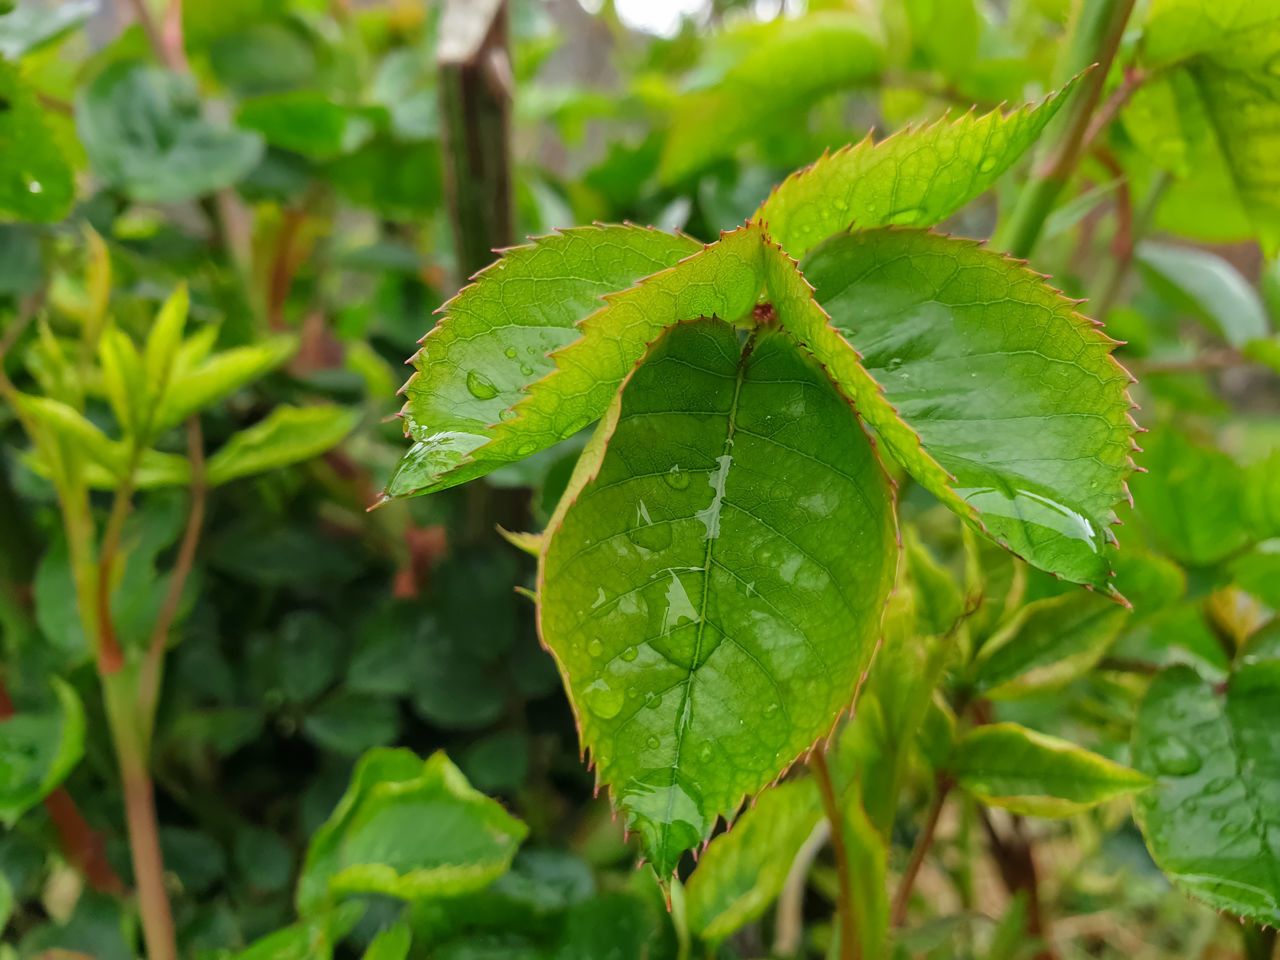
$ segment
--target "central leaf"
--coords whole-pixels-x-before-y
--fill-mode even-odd
[[[728,816],[831,728],[870,661],[881,612],[895,570],[896,542],[889,484],[850,406],[819,367],[784,330],[769,327],[746,338],[728,324],[705,319],[672,327],[660,337],[624,386],[586,454],[553,526],[540,571],[540,630],[563,672],[584,741],[660,876],[673,871],[682,852],[706,840],[717,817]]]

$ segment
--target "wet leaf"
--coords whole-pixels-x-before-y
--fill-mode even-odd
[[[960,740],[950,765],[959,786],[982,802],[1028,816],[1049,817],[1069,816],[1106,801],[1142,791],[1151,783],[1147,776],[1068,742],[1033,731],[1014,723],[997,723],[974,728]]]
[[[887,482],[852,411],[818,366],[779,329],[756,333],[744,351],[735,329],[706,319],[674,327],[661,337],[627,383],[589,446],[551,527],[552,535],[540,567],[542,637],[559,660],[586,745],[661,877],[668,876],[684,851],[705,840],[718,816],[728,816],[831,728],[867,665],[894,565],[895,546]]]
[[[1280,779],[1280,752],[1276,748],[1276,705],[1280,700],[1280,660],[1264,659],[1242,666],[1221,691],[1186,667],[1173,667],[1155,679],[1139,711],[1133,739],[1134,765],[1156,778],[1156,786],[1136,800],[1135,813],[1154,859],[1176,886],[1218,909],[1271,926],[1280,925],[1280,855],[1275,838],[1280,832],[1280,798],[1275,791]]]
[[[1106,552],[1115,503],[1124,495],[1135,427],[1129,416],[1128,375],[1109,355],[1116,344],[1075,311],[1073,304],[1020,263],[967,241],[916,230],[879,229],[834,237],[808,256],[803,270],[838,334],[861,353],[863,366],[884,396],[868,395],[867,382],[834,372],[896,460],[954,511],[978,522],[989,536],[1036,566],[1073,581],[1110,590]],[[806,330],[799,335],[830,368],[834,363]]]
[[[787,178],[762,205],[753,218],[766,224],[770,237],[798,260],[824,239],[851,228],[866,229],[893,224],[927,226],[940,222],[989,188],[1033,144],[1065,100],[1071,85],[1036,104],[1029,104],[1006,116],[998,110],[979,116],[969,113],[952,122],[944,118],[928,126],[902,130],[876,144],[870,137],[824,157]]]
[[[481,889],[505,873],[528,828],[505,812],[499,804],[474,790],[441,750],[424,762],[409,750],[374,749],[358,762],[346,794],[312,840],[298,885],[298,908],[305,915],[337,896],[380,893],[412,901],[444,895],[455,896]]]
[[[812,779],[783,783],[762,793],[754,804],[739,817],[732,830],[717,837],[706,849],[686,887],[688,917],[691,928],[707,941],[719,942],[746,924],[762,916],[781,891],[796,856],[822,818],[822,806]]]
[[[695,241],[633,226],[574,228],[507,251],[442,308],[442,316],[413,359],[416,371],[406,386],[405,426],[415,445],[403,458],[388,486],[389,496],[404,496],[444,488],[481,475],[519,456],[497,457],[477,450],[493,437],[493,429],[523,396],[525,388],[556,369],[549,354],[580,339],[579,321],[605,306],[601,296],[620,291],[702,249]],[[580,427],[600,414],[607,399]],[[620,381],[633,357],[616,377]]]

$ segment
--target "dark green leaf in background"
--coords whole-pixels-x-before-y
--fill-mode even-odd
[[[46,125],[43,110],[32,91],[23,80],[16,66],[0,59],[0,210],[23,220],[50,221],[61,219],[70,207],[74,192],[72,170]]]

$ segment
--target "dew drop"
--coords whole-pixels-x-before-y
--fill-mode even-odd
[[[653,523],[645,503],[642,499],[637,505],[634,521],[628,532],[629,539],[644,550],[661,551],[670,546],[673,537],[671,523]]]
[[[987,156],[980,162],[979,167],[980,172],[985,173],[992,171],[997,166],[997,159],[993,156]]]
[[[517,357],[517,350],[513,347],[509,347],[505,349],[504,354],[508,359],[513,359]]]
[[[634,662],[638,656],[638,650],[635,646],[630,646],[625,648],[620,655],[621,659],[626,662]]]
[[[891,224],[900,224],[907,225],[916,223],[923,218],[924,212],[922,208],[916,207],[912,207],[891,213],[886,221]]]
[[[1208,782],[1204,787],[1202,793],[1207,796],[1214,796],[1222,793],[1232,785],[1232,779],[1225,777],[1218,777]]]
[[[1202,767],[1202,760],[1199,754],[1185,741],[1178,737],[1169,735],[1156,738],[1150,745],[1151,754],[1158,773],[1167,776],[1188,776],[1197,772]]]
[[[466,384],[469,391],[476,399],[486,400],[495,397],[498,392],[497,388],[491,380],[477,370],[472,370],[467,374]]]
[[[650,749],[657,749],[660,745],[660,739],[656,736],[650,736],[646,742],[646,746]]]
[[[523,376],[531,376],[533,373],[533,367],[527,364],[522,364],[520,369]]]
[[[585,689],[585,698],[588,709],[596,716],[603,720],[608,720],[618,715],[622,707],[625,697],[623,692],[612,687],[603,679],[598,679]]]
[[[43,190],[42,184],[33,180],[28,185],[29,192],[33,194],[41,194]]]
[[[603,653],[603,643],[598,639],[592,639],[588,645],[588,652],[592,658],[598,658]]]
[[[644,706],[649,709],[656,709],[662,705],[662,697],[650,691],[645,693],[644,698]]]
[[[710,760],[713,755],[713,748],[708,744],[702,747],[699,754],[701,760],[705,762]]]
[[[508,421],[517,418],[519,415],[516,410],[512,408],[508,408],[501,411],[498,418],[502,421]]]
[[[886,369],[889,371],[895,371],[902,367],[904,360],[900,357],[894,357],[887,362]]]
[[[776,703],[771,703],[765,708],[764,713],[765,717],[773,717],[779,712],[779,705]]]
[[[683,490],[688,488],[690,481],[689,473],[681,470],[678,465],[674,465],[668,472],[663,475],[663,478],[669,487],[676,490]]]

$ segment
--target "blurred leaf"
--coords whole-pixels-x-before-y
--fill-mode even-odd
[[[39,241],[32,226],[25,224],[0,224],[0,296],[26,296],[38,290],[43,282],[43,256]]]
[[[192,349],[187,345],[201,346],[198,334],[179,350],[172,378],[172,385],[155,417],[154,429],[157,433],[180,423],[192,414],[206,409],[285,362],[297,350],[297,341],[291,337],[282,336],[268,338],[257,344],[225,350],[205,359],[199,349]]]
[[[345,903],[332,910],[328,910],[307,918],[293,925],[276,931],[256,941],[246,949],[234,955],[234,960],[331,960],[335,948],[359,920],[367,906],[362,903]]]
[[[180,347],[189,309],[189,296],[186,284],[181,282],[158,312],[147,335],[143,352],[143,363],[146,375],[149,397],[153,403],[158,402],[164,395],[170,383],[173,366]]]
[[[443,488],[489,471],[503,462],[467,464],[467,458],[488,439],[486,427],[496,424],[521,398],[523,389],[557,368],[551,354],[582,336],[575,323],[605,306],[601,296],[629,288],[643,277],[675,264],[700,249],[695,240],[631,226],[573,228],[508,251],[442,308],[443,318],[423,340],[422,349],[413,357],[416,371],[406,386],[405,428],[416,443],[405,455],[388,485],[388,495],[401,496]]]
[[[293,862],[293,852],[287,843],[277,834],[269,830],[250,826],[238,831],[235,838],[234,853],[236,867],[255,890],[271,892],[283,890],[289,881]]]
[[[22,220],[59,221],[66,213],[74,197],[72,170],[46,124],[44,110],[22,79],[16,66],[0,59],[0,210]],[[15,14],[0,19],[1,25]]]
[[[1225,912],[1271,926],[1280,922],[1280,855],[1267,835],[1280,829],[1280,802],[1274,786],[1280,782],[1280,753],[1275,750],[1275,706],[1280,700],[1280,659],[1243,664],[1221,691],[1186,667],[1174,667],[1156,678],[1140,708],[1133,737],[1134,765],[1157,778],[1156,787],[1136,799],[1136,815],[1154,859],[1178,888]]]
[[[310,460],[337,445],[354,427],[358,418],[355,411],[333,405],[317,405],[300,408],[279,404],[259,423],[236,433],[209,459],[207,466],[207,481],[213,487],[232,480]]]
[[[761,793],[755,802],[738,817],[731,830],[715,838],[702,855],[686,887],[689,925],[700,937],[718,943],[748,923],[761,917],[780,893],[798,853],[822,818],[822,807],[812,779],[782,783]]]
[[[299,90],[282,93],[270,94],[242,102],[237,117],[239,127],[260,132],[270,145],[316,159],[326,159],[356,150],[374,134],[374,123],[367,111],[341,106],[321,91]]]
[[[199,830],[166,826],[160,828],[160,842],[165,868],[176,875],[185,893],[194,897],[208,893],[211,887],[226,875],[226,859],[222,849],[214,839]]]
[[[977,57],[982,21],[973,0],[908,0],[904,5],[914,45],[923,52],[929,63],[934,65],[949,78],[963,77],[972,67]]]
[[[959,785],[981,802],[1030,816],[1045,817],[1069,816],[1106,801],[1142,791],[1151,784],[1147,776],[1063,740],[1038,733],[1014,723],[997,723],[974,728],[961,739],[952,760],[952,771]]]
[[[257,134],[216,126],[203,118],[200,102],[191,80],[155,67],[127,61],[111,65],[78,94],[76,105],[77,131],[96,172],[108,183],[126,191],[136,200],[164,203],[182,201],[234,184],[248,173],[262,156],[262,143]]]
[[[0,18],[0,56],[13,62],[60,39],[83,24],[99,10],[98,0],[62,0],[49,6],[27,0]]]
[[[408,144],[398,143],[386,138],[376,138],[358,149],[332,161],[327,165],[326,176],[351,203],[366,208],[386,218],[398,220],[414,220],[436,211],[441,202],[442,165],[439,145],[432,141]]]
[[[136,955],[125,936],[126,922],[123,903],[116,897],[86,890],[76,901],[72,916],[63,924],[50,923],[41,926],[24,936],[21,943],[21,956],[46,960],[58,960],[63,950],[69,953],[69,960],[79,960],[83,957],[90,957],[94,960],[136,960]]]
[[[719,41],[733,45],[741,53],[714,88],[682,96],[676,101],[673,120],[660,165],[660,177],[664,183],[679,182],[781,120],[791,121],[827,94],[871,80],[884,67],[883,43],[866,17],[850,13],[826,12],[796,19],[780,18],[770,23],[739,28],[739,34]]]
[[[479,740],[470,746],[462,756],[461,765],[469,780],[479,789],[487,793],[513,793],[523,786],[528,772],[529,760],[528,736],[518,731],[502,731]]]
[[[412,935],[411,927],[403,923],[398,923],[381,931],[367,949],[363,956],[363,960],[406,960],[411,945]]]
[[[485,887],[508,869],[517,848],[528,832],[524,824],[508,815],[500,805],[474,790],[442,751],[424,762],[409,750],[372,750],[358,762],[350,786],[329,820],[313,837],[298,886],[298,908],[306,916],[335,896],[378,893],[413,900],[444,895],[455,896]]]
[[[357,756],[369,749],[388,745],[395,740],[399,731],[399,711],[395,702],[356,694],[340,694],[326,699],[309,711],[303,722],[303,729],[309,739],[328,751],[348,756]]]
[[[588,447],[541,558],[540,634],[559,662],[588,749],[660,878],[667,878],[685,851],[705,841],[717,817],[729,815],[831,728],[871,659],[874,633],[892,576],[894,552],[886,481],[852,412],[820,367],[780,328],[752,336],[744,352],[732,326],[707,319],[669,328],[639,365]],[[834,527],[848,532],[838,545],[820,532]]]
[[[11,915],[14,902],[14,895],[12,887],[8,879],[4,874],[0,873],[0,935],[4,932],[8,924]]]
[[[858,231],[830,239],[808,257],[803,270],[818,303],[830,315],[833,333],[860,352],[864,383],[852,382],[818,349],[813,333],[799,334],[857,403],[860,415],[878,430],[880,443],[913,477],[992,539],[1039,568],[1076,582],[1111,590],[1106,552],[1114,504],[1124,496],[1135,427],[1129,416],[1128,374],[1110,355],[1116,344],[1076,311],[1074,305],[1024,265],[972,242],[901,228]]]
[[[1261,544],[1252,552],[1240,558],[1232,566],[1235,582],[1244,590],[1252,594],[1274,610],[1280,610],[1280,541],[1272,540]]]
[[[141,355],[128,335],[114,326],[109,326],[102,334],[99,346],[99,358],[102,370],[103,387],[113,412],[125,436],[132,436],[140,433],[144,427],[143,418],[150,412],[146,410],[147,383]],[[151,438],[143,438],[144,443]]]
[[[1267,457],[1250,464],[1245,470],[1245,513],[1256,536],[1261,539],[1280,537],[1280,447]]]
[[[397,137],[407,140],[427,140],[439,137],[438,98],[435,89],[434,62],[411,47],[391,51],[380,63],[374,77],[371,94],[374,101],[389,112],[392,130]]]
[[[59,677],[53,675],[49,680],[56,696],[56,705],[36,711],[20,712],[0,721],[0,821],[11,829],[20,816],[55,789],[78,763],[84,751],[85,729],[84,709],[74,689]]]
[[[1060,688],[1090,670],[1101,658],[1127,622],[1129,611],[1112,599],[1096,594],[1077,591],[1033,602],[1023,607],[984,644],[975,662],[975,684],[985,697],[995,700],[1013,699]]]
[[[1178,299],[1205,320],[1233,346],[1239,347],[1251,340],[1267,336],[1269,328],[1266,312],[1257,292],[1231,264],[1211,252],[1190,247],[1145,242],[1137,248],[1137,261],[1178,295]]]
[[[1160,546],[1172,557],[1195,566],[1216,563],[1247,545],[1252,535],[1243,512],[1244,478],[1242,469],[1225,453],[1193,441],[1173,427],[1164,427],[1147,434],[1143,440],[1145,451],[1141,459],[1148,472],[1136,475],[1129,481],[1139,513]]]
[[[925,226],[940,222],[989,188],[1036,140],[1072,90],[1070,84],[1037,104],[1029,104],[1006,116],[997,110],[982,116],[967,114],[952,122],[941,120],[927,126],[903,130],[877,144],[868,137],[855,145],[845,147],[790,175],[770,196],[753,217],[767,225],[770,237],[798,260],[825,239],[850,228],[865,229],[893,224]]]
[[[1261,29],[1280,23],[1280,14],[1269,0],[1223,0],[1211,5],[1198,0],[1153,0],[1148,9],[1142,37],[1144,54],[1153,63],[1168,64],[1195,54],[1232,47]]]
[[[554,960],[648,960],[652,957],[666,956],[657,912],[639,898],[619,893],[603,893],[595,897],[571,906],[566,915],[563,930],[553,955]]]

